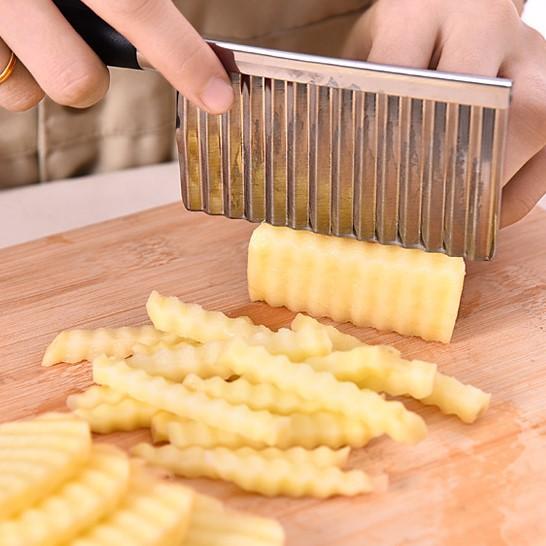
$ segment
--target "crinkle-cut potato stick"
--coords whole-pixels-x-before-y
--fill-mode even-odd
[[[386,393],[393,396],[408,395],[418,399],[424,398],[432,393],[437,366],[432,363],[416,360],[409,361],[401,358],[398,352],[387,346],[379,345],[363,345],[347,351],[333,352],[325,356],[308,358],[306,362],[315,370],[321,372],[329,372],[341,381],[350,381],[355,383],[360,387]]]
[[[356,448],[365,446],[372,437],[369,430],[361,420],[352,419],[340,414],[324,412],[320,412],[312,414],[294,414],[290,416],[289,427],[280,434],[275,446],[281,449],[286,449],[297,446],[312,449],[322,446],[326,446],[335,449],[345,446]],[[160,412],[152,418],[151,430],[154,442],[162,442],[167,441],[181,448],[192,446],[211,447],[222,446],[230,448],[237,448],[245,445],[257,449],[262,449],[267,446],[262,442],[254,442],[244,438],[239,434],[229,432],[197,422],[181,418],[166,412]]]
[[[256,449],[246,446],[231,449],[224,446],[217,446],[209,448],[198,446],[190,446],[183,448],[175,446],[183,459],[186,470],[186,477],[197,477],[201,476],[204,461],[209,454],[221,454],[229,452],[242,459],[257,457],[272,461],[276,459],[286,460],[294,464],[305,464],[317,467],[343,467],[347,462],[350,451],[348,447],[336,450],[323,446],[310,450],[300,447],[294,447],[287,449],[282,449],[271,447]],[[134,449],[133,454],[139,456],[140,450],[148,450],[151,445],[143,443]]]
[[[304,311],[316,316],[327,316],[339,322],[349,321],[358,326],[371,326],[380,330],[395,331],[404,335],[419,336],[426,340],[448,343],[451,338],[458,311],[465,273],[464,259],[424,251],[317,234],[311,232],[264,224],[255,229],[249,242],[248,257],[248,284],[251,301],[262,300],[273,306],[284,306],[293,311]]]
[[[490,402],[491,395],[474,386],[462,383],[453,377],[440,373],[436,373],[435,380],[432,394],[420,400],[426,405],[433,405],[439,408],[444,414],[451,415],[455,415],[465,423],[472,423],[487,410]]]
[[[0,424],[0,520],[15,516],[46,497],[81,470],[89,458],[91,451],[91,436],[88,424],[80,419],[70,414],[48,414],[32,419]]]
[[[58,363],[78,363],[84,361],[90,361],[102,354],[118,358],[125,358],[132,354],[132,347],[136,344],[150,345],[160,341],[169,342],[174,342],[179,338],[172,334],[166,334],[150,325],[113,328],[83,329],[66,330],[59,333],[47,348],[42,361],[42,366],[51,366]]]
[[[162,411],[154,416],[151,421],[151,430],[152,438],[155,443],[165,442],[167,441],[181,448],[196,446],[208,448],[212,447],[221,446],[232,448],[238,448],[244,445],[256,448],[262,448],[266,446],[263,442],[256,442],[245,438],[239,434],[227,431],[207,425],[201,422],[191,420],[179,417],[171,413]]]
[[[271,355],[262,347],[250,346],[240,339],[235,339],[228,342],[220,357],[222,363],[231,368],[233,373],[247,378],[252,382],[269,382],[281,389],[291,391],[305,399],[320,402],[324,410],[341,413],[355,419],[362,419],[374,436],[384,433],[389,435],[394,440],[407,443],[414,443],[422,439],[426,434],[426,426],[421,417],[405,408],[402,403],[395,401],[387,401],[374,391],[360,389],[353,383],[339,381],[329,372],[317,372],[309,365],[302,363],[294,364],[283,355]]]
[[[232,373],[227,367],[223,366],[218,362],[219,356],[224,344],[223,342],[209,342],[198,346],[186,344],[181,344],[173,348],[162,348],[155,352],[145,353],[136,353],[126,361],[131,367],[141,369],[151,375],[160,376],[175,382],[181,382],[189,374],[196,374],[204,378],[217,376],[228,378]]]
[[[113,390],[108,387],[99,385],[93,385],[81,392],[72,394],[67,397],[66,403],[69,409],[73,411],[80,409],[90,409],[103,404],[116,404],[124,400],[125,396],[120,392]]]
[[[120,506],[112,513],[88,531],[71,542],[66,546],[181,546],[184,542],[189,526],[193,505],[194,495],[192,490],[177,484],[163,482],[150,476],[142,469],[132,465],[128,491]]]
[[[158,413],[159,409],[129,397],[124,397],[121,401],[111,404],[108,403],[100,404],[92,408],[83,408],[73,410],[75,414],[88,422],[91,429],[94,433],[107,434],[119,431],[127,432],[150,427],[153,416]]]
[[[214,377],[203,379],[197,375],[191,374],[184,379],[183,384],[189,389],[196,392],[202,392],[213,398],[221,398],[232,404],[245,404],[250,408],[256,410],[267,410],[273,413],[283,415],[290,415],[294,413],[313,413],[322,410],[320,403],[313,400],[305,400],[292,392],[282,390],[275,386],[268,383],[252,384],[244,378],[239,378],[232,381],[226,381],[220,377]]]
[[[329,371],[341,380],[350,380],[362,387],[367,387],[376,390],[382,390],[391,395],[407,394],[419,400],[426,405],[432,405],[437,407],[445,414],[458,416],[464,423],[472,423],[485,412],[489,405],[491,395],[474,386],[463,384],[455,378],[436,371],[431,393],[427,394],[429,382],[422,377],[422,373],[428,376],[432,371],[433,367],[438,368],[435,364],[417,360],[409,361],[402,358],[400,352],[393,347],[387,346],[369,346],[359,340],[355,337],[341,332],[333,326],[325,325],[313,318],[299,313],[292,321],[291,326],[296,331],[304,327],[313,327],[320,328],[329,335],[334,347],[334,353],[320,357],[311,357],[305,361],[317,370]],[[364,369],[368,366],[368,362],[364,361],[352,360],[350,354],[358,355],[360,350],[366,347],[380,348],[382,355],[387,356],[386,350],[391,352],[393,360],[397,355],[401,361],[396,366],[397,370],[402,364],[407,365],[416,373],[409,372],[413,378],[413,388],[405,393],[393,390],[391,385],[371,384],[368,379],[361,381],[360,366]],[[346,357],[338,356],[338,351],[346,351]]]
[[[285,354],[295,361],[300,361],[310,356],[328,354],[332,348],[332,344],[328,336],[318,328],[302,328],[297,332],[284,328],[274,332],[262,325],[256,325],[247,317],[231,318],[220,312],[214,311],[208,311],[196,304],[187,304],[174,297],[165,297],[155,291],[150,294],[147,304],[147,312],[155,327],[163,331],[175,334],[181,337],[193,339],[202,343],[225,340],[232,338],[243,338],[251,345],[262,345],[273,354]]]
[[[350,496],[372,491],[373,487],[372,480],[362,471],[354,470],[345,472],[334,466],[327,467],[314,465],[307,463],[296,463],[286,458],[268,458],[257,455],[240,455],[235,451],[224,448],[218,448],[210,450],[203,450],[199,457],[187,456],[188,450],[197,448],[182,450],[171,445],[156,447],[146,444],[140,444],[133,448],[133,454],[144,459],[150,463],[164,468],[184,477],[206,477],[233,482],[244,490],[259,493],[267,496],[284,495],[296,497],[309,496],[324,498],[336,495],[345,495]]]
[[[284,532],[282,527],[276,520],[257,516],[227,508],[217,500],[201,494],[195,494],[189,527],[184,544],[186,546],[282,546],[284,542]]]
[[[335,351],[347,351],[363,345],[363,342],[354,336],[342,332],[333,326],[323,324],[314,318],[299,312],[292,321],[290,326],[292,330],[297,332],[303,329],[314,328],[320,329],[326,333],[333,345],[332,350]],[[394,347],[390,347],[393,351],[397,351]]]
[[[274,415],[264,411],[252,411],[245,405],[232,405],[221,399],[213,399],[202,393],[191,392],[181,384],[171,382],[161,377],[154,377],[141,370],[132,369],[122,360],[111,360],[104,356],[93,360],[93,378],[96,383],[108,386],[143,402],[180,416],[200,421],[211,426],[216,426],[232,432],[236,432],[249,439],[263,442],[269,445],[274,445],[280,432],[288,426],[288,418]]]
[[[92,448],[91,456],[87,464],[77,476],[63,485],[52,495],[22,512],[16,518],[0,521],[0,544],[8,546],[62,546],[106,516],[117,507],[127,491],[129,475],[129,458],[121,451],[108,445],[97,445]]]

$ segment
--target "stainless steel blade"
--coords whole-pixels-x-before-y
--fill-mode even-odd
[[[236,100],[231,111],[221,116],[208,115],[179,95],[177,129],[183,202],[188,209],[335,235],[429,250],[472,259],[490,259],[494,253],[499,217],[503,158],[511,84],[508,80],[441,73],[274,51],[217,42],[211,43],[230,73]]]

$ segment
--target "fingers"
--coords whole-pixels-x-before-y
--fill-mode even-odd
[[[492,39],[487,32],[472,32],[467,28],[458,27],[442,45],[436,69],[440,71],[494,77],[498,75],[505,53],[505,46],[496,39]]]
[[[527,161],[541,150],[546,144],[546,41],[533,30],[526,28],[525,35],[519,47],[518,52],[509,58],[501,68],[501,75],[513,80],[512,101],[510,111],[507,144],[506,148],[507,152],[505,167],[505,179],[510,180],[522,167]]]
[[[0,8],[2,15],[0,19],[0,34],[22,63],[30,72],[43,90],[55,101],[61,104],[76,107],[87,107],[98,101],[108,89],[109,76],[106,68],[94,53],[77,34],[49,0],[34,0],[30,2],[14,2],[10,0],[0,0]],[[24,78],[21,67],[18,67],[19,74]]]
[[[501,221],[501,228],[513,224],[525,216],[538,202],[546,193],[546,146],[525,165],[513,178],[503,190],[502,198]]]
[[[14,112],[27,110],[38,104],[43,97],[43,92],[31,75],[21,62],[17,61],[12,74],[0,86],[0,106],[6,109]],[[4,42],[0,38],[0,70],[7,66],[11,56],[11,51]]]
[[[416,68],[427,68],[433,55],[438,29],[438,22],[434,14],[425,15],[421,10],[412,9],[411,3],[388,2],[377,6],[376,19],[373,29],[371,40],[371,47],[367,57],[368,62],[388,64]],[[410,30],[418,28],[418,33]]]
[[[520,26],[519,18],[513,5],[506,2],[495,2],[489,6],[488,18],[485,23],[482,17],[472,17],[473,11],[464,11],[454,14],[443,22],[438,46],[439,52],[439,58],[436,68],[441,71],[461,73],[493,77],[497,76],[502,63],[511,44],[517,37]]]
[[[108,0],[84,0],[88,6],[128,38],[147,59],[156,68],[168,79],[170,83],[194,103],[212,113],[222,113],[230,107],[233,99],[233,91],[222,65],[212,50],[177,9],[171,0],[119,0],[115,2]]]

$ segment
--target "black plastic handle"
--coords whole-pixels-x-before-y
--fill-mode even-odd
[[[74,29],[86,42],[106,65],[125,68],[136,69],[141,68],[138,62],[136,49],[128,40],[81,2],[77,0],[54,0],[55,4]]]

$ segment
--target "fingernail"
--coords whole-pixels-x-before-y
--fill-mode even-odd
[[[233,102],[233,91],[231,86],[222,79],[215,76],[208,81],[200,97],[203,104],[210,113],[219,114],[228,110]]]

